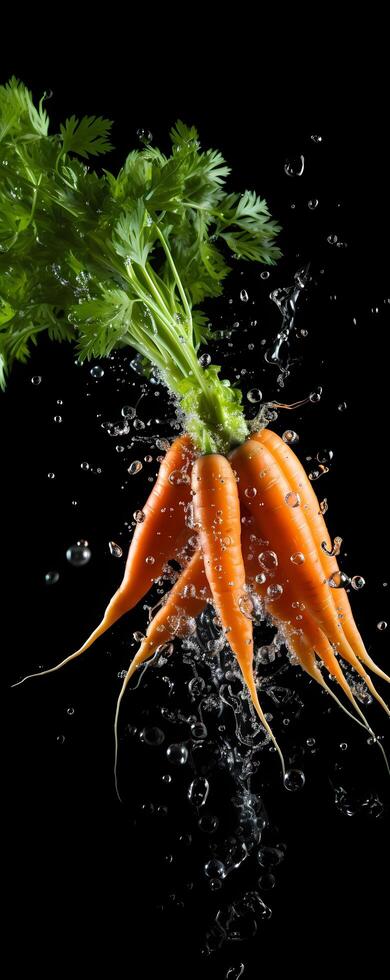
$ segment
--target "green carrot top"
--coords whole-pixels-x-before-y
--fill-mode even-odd
[[[266,203],[253,191],[227,193],[223,187],[230,170],[219,151],[201,149],[196,129],[178,121],[170,133],[171,153],[168,157],[152,144],[130,152],[116,176],[105,168],[100,176],[84,160],[112,149],[109,136],[112,123],[100,117],[68,118],[56,134],[50,135],[44,95],[36,107],[26,86],[14,77],[0,89],[0,383],[3,388],[14,359],[25,362],[40,332],[47,331],[51,340],[75,340],[79,361],[108,355],[115,348],[129,346],[140,354],[145,373],[154,368],[177,399],[185,418],[186,429],[203,452],[224,452],[244,440],[248,432],[241,404],[241,391],[219,378],[219,365],[203,366],[197,352],[201,344],[214,336],[200,307],[203,299],[221,296],[229,267],[226,260],[229,251],[238,258],[272,265],[281,254],[274,242],[280,226],[270,218]]]

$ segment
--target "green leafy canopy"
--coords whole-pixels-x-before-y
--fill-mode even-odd
[[[197,349],[211,334],[199,303],[222,294],[224,281],[230,270],[228,255],[272,265],[281,254],[274,240],[280,228],[270,217],[266,203],[253,191],[226,193],[224,184],[231,171],[219,151],[201,148],[197,131],[179,120],[170,132],[171,150],[169,157],[151,144],[130,152],[116,176],[105,168],[99,176],[86,161],[113,148],[110,142],[111,121],[96,116],[68,117],[58,133],[50,134],[44,94],[36,106],[29,90],[15,76],[0,88],[0,383],[3,388],[14,359],[25,361],[39,334],[46,330],[53,340],[74,340],[80,360],[106,355],[116,346],[130,345],[157,368],[168,385],[180,397],[188,399],[189,384],[211,414],[215,408],[216,389],[220,384],[218,414],[225,398],[226,426],[231,425],[231,405],[237,411],[237,400],[226,396],[227,388],[213,372],[198,365]]]

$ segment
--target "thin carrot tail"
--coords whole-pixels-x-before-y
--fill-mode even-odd
[[[11,686],[12,687],[18,686],[27,680],[36,677],[41,677],[56,671],[60,669],[70,662],[78,657],[83,653],[120,618],[128,610],[123,608],[119,612],[118,605],[118,600],[116,603],[117,607],[116,611],[113,610],[112,605],[117,593],[115,593],[106,610],[102,621],[93,631],[81,647],[56,665],[43,671],[39,671],[26,676]]]
[[[332,630],[332,634],[329,638],[340,654],[350,665],[354,667],[357,673],[362,677],[373,696],[383,708],[390,717],[390,710],[388,706],[376,689],[370,677],[367,673],[344,635],[337,636],[336,631]]]
[[[301,665],[305,671],[310,676],[328,693],[346,715],[347,715],[362,728],[367,729],[367,723],[361,721],[345,707],[332,689],[328,686],[316,661],[314,652],[308,649],[304,650],[300,648],[299,653],[295,646],[294,651],[299,658]]]
[[[145,647],[145,643],[142,643],[137,653],[134,657],[123,681],[122,687],[117,700],[114,724],[114,737],[115,747],[114,770],[114,776],[116,793],[119,800],[123,802],[119,792],[117,768],[118,768],[118,726],[120,705],[125,692],[131,678],[139,666],[151,657],[155,652],[156,648],[152,649]]]
[[[283,783],[286,781],[286,774],[284,756],[268,722],[267,721],[259,703],[257,691],[252,669],[250,668],[242,668],[244,679],[248,687],[252,700],[253,704],[262,724],[268,733],[281,760]]]
[[[344,634],[348,642],[361,662],[365,664],[373,672],[382,679],[389,683],[390,683],[390,676],[385,673],[372,659],[367,652],[359,635],[356,637],[353,630],[350,629],[349,624],[346,623],[343,627]]]

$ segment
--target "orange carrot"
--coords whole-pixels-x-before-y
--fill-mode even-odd
[[[364,679],[371,692],[388,714],[389,710],[346,639],[337,616],[330,587],[324,574],[316,543],[309,527],[298,496],[291,487],[279,465],[266,446],[250,440],[231,453],[232,464],[236,468],[239,478],[239,490],[241,502],[253,516],[258,531],[267,542],[261,561],[266,566],[276,585],[283,587],[291,581],[295,583],[299,598],[303,600],[311,616],[323,630],[328,639],[336,645],[341,654],[357,671]]]
[[[226,458],[218,454],[208,454],[197,458],[193,466],[192,479],[194,518],[198,529],[206,574],[211,591],[215,610],[220,619],[230,646],[237,659],[259,718],[269,734],[280,756],[284,778],[285,774],[284,760],[278,744],[260,706],[253,674],[253,637],[252,620],[243,612],[247,599],[245,588],[245,570],[241,548],[240,505],[236,482],[230,463]]]
[[[325,575],[327,579],[339,572],[339,568],[336,557],[326,554],[321,546],[323,542],[328,552],[332,550],[332,545],[323,515],[321,511],[318,499],[303,467],[299,459],[288,445],[272,430],[265,428],[250,437],[268,448],[278,463],[289,483],[291,491],[299,494],[306,519],[318,547],[318,552]],[[388,676],[379,668],[367,653],[361,636],[355,624],[351,607],[346,591],[342,588],[332,589],[332,598],[341,621],[344,634],[347,640],[360,660],[374,672],[383,679],[389,680]]]
[[[27,675],[19,684],[32,677],[45,675],[57,670],[86,651],[92,644],[126,613],[132,609],[149,590],[155,580],[159,578],[167,561],[179,555],[191,534],[191,529],[185,524],[185,509],[191,503],[190,475],[189,471],[195,454],[188,434],[177,438],[167,452],[161,464],[156,482],[143,508],[144,519],[136,526],[130,546],[122,582],[108,604],[101,622],[79,649],[55,666],[37,674]]]

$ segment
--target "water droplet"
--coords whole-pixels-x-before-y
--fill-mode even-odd
[[[136,130],[136,134],[140,142],[146,145],[150,144],[153,139],[153,135],[151,131],[147,128],[139,128]]]
[[[377,624],[377,629],[381,631],[385,630],[387,627],[387,622],[385,621],[379,621]]]
[[[305,784],[305,777],[303,771],[298,769],[289,769],[286,773],[284,784],[286,789],[292,792],[295,792],[301,790]]]
[[[192,724],[190,728],[192,737],[196,740],[200,741],[204,740],[207,736],[207,730],[206,726],[202,723],[197,721]]]
[[[337,570],[332,574],[328,580],[328,584],[333,588],[343,588],[349,583],[349,579],[347,575],[339,570]]]
[[[267,587],[267,596],[269,600],[278,599],[282,595],[283,591],[283,586],[280,584],[274,584],[276,585],[271,585]]]
[[[209,783],[205,776],[197,776],[191,783],[188,792],[188,798],[192,805],[199,808],[205,804],[209,793]]]
[[[90,468],[90,464],[87,462],[85,461],[80,464],[80,468],[84,471],[88,471]]]
[[[156,448],[160,450],[165,452],[169,450],[170,444],[168,440],[163,438],[156,439]]]
[[[173,470],[169,475],[168,479],[171,484],[175,486],[177,485],[188,484],[190,483],[190,476],[182,470]]]
[[[285,161],[284,168],[284,172],[289,176],[300,176],[303,174],[305,162],[304,159],[304,155],[300,154]]]
[[[179,766],[186,764],[188,757],[188,750],[186,746],[179,743],[175,743],[168,746],[166,753],[169,761],[172,765]]]
[[[323,449],[318,452],[316,457],[319,463],[324,464],[329,464],[333,458],[333,450]]]
[[[268,870],[275,867],[280,864],[283,859],[283,851],[279,848],[269,846],[267,847],[261,847],[257,853],[257,859],[259,864],[263,869]]]
[[[283,441],[289,445],[295,444],[299,441],[299,437],[298,435],[294,430],[288,429],[283,433],[282,437]]]
[[[224,879],[226,876],[226,868],[222,861],[214,858],[208,861],[205,866],[204,871],[207,878],[214,879]]]
[[[295,508],[299,506],[301,502],[299,494],[295,492],[291,491],[285,495],[285,501],[290,507]]]
[[[261,402],[262,398],[262,393],[259,388],[254,388],[247,392],[247,399],[250,403],[254,403]]]
[[[335,234],[329,234],[331,235],[327,236],[327,242],[330,244],[336,244],[338,241],[338,236]]]
[[[57,424],[62,422],[63,420],[61,416],[57,415],[55,416],[54,417],[54,422],[57,423]]]
[[[133,513],[133,517],[137,524],[138,524],[142,523],[145,519],[145,513],[141,509],[137,510]]]
[[[42,381],[42,377],[40,376],[34,376],[32,377],[31,378],[31,384],[35,386],[38,386],[41,382]]]
[[[201,676],[192,678],[188,684],[188,689],[191,695],[196,697],[202,693],[205,687],[205,681]]]
[[[91,368],[89,374],[90,372],[91,377],[95,379],[96,380],[100,380],[104,375],[104,370],[101,366],[97,365],[96,365]]]
[[[314,210],[318,205],[318,199],[313,198],[308,201],[308,207],[310,210]]]
[[[89,548],[84,544],[78,544],[69,547],[66,552],[66,557],[69,563],[76,567],[80,567],[88,563],[91,558],[91,552]]]
[[[264,280],[268,279],[270,275],[270,272],[267,270],[265,270],[261,272],[260,277],[261,278]]]
[[[347,403],[344,401],[338,405],[338,410],[341,411],[345,411],[347,408]]]
[[[219,825],[219,821],[217,815],[205,814],[200,817],[198,824],[199,829],[205,833],[210,834],[214,833],[217,829]]]
[[[141,740],[146,744],[150,746],[155,747],[160,745],[164,742],[165,738],[165,734],[159,727],[155,726],[149,726],[151,727],[146,727],[141,731],[140,736]]]
[[[132,462],[128,468],[127,472],[132,476],[137,474],[142,470],[143,466],[142,462],[140,460],[136,460]]]
[[[133,428],[137,430],[142,430],[145,428],[145,424],[141,419],[135,418],[133,422]]]
[[[45,574],[45,582],[47,585],[51,585],[56,584],[59,580],[60,577],[58,572],[56,571],[51,571]],[[379,624],[378,627],[379,629]]]
[[[121,547],[116,543],[114,541],[110,541],[109,544],[109,548],[110,554],[114,557],[118,558],[122,557],[123,553],[123,551]]]
[[[51,472],[50,471],[47,475],[48,479],[52,480],[55,479],[55,473]]]
[[[238,601],[238,605],[240,610],[246,618],[252,620],[253,618],[253,603],[251,598],[249,594],[245,594],[240,597]]]
[[[201,367],[206,368],[208,367],[211,362],[211,356],[207,353],[205,353],[200,356],[198,360]]]
[[[299,565],[303,564],[305,560],[305,555],[301,552],[294,552],[290,557],[291,562],[295,564],[295,565]]]
[[[266,580],[266,576],[265,573],[259,573],[259,574],[255,576],[255,580],[259,585],[264,584]]]
[[[62,734],[57,736],[56,740],[58,744],[64,744],[65,740],[65,736]]]
[[[243,962],[229,966],[225,974],[225,980],[240,980],[244,973],[245,968],[245,964]]]
[[[328,467],[324,466],[323,464],[319,464],[318,468],[314,469],[313,470],[309,472],[308,476],[311,481],[315,481],[319,479],[322,475],[324,475],[329,472],[329,471]]]
[[[363,577],[358,575],[356,575],[352,577],[351,582],[352,587],[356,590],[359,590],[364,587],[365,583],[365,581]]]
[[[317,403],[320,401],[321,397],[321,392],[317,390],[317,391],[312,392],[309,397],[310,402],[313,403]]]
[[[240,292],[240,300],[243,302],[248,302],[249,298],[247,291],[244,289],[243,288]]]
[[[327,498],[324,498],[320,503],[320,512],[323,516],[328,510],[328,505]]]
[[[153,556],[148,556],[145,558],[145,562],[149,565],[153,565],[155,562],[155,557]]]
[[[278,559],[276,553],[273,551],[266,551],[260,553],[258,557],[259,562],[265,570],[270,571],[274,570],[278,564]]]
[[[256,497],[257,493],[257,489],[254,487],[249,487],[245,489],[245,496],[249,499],[253,499]]]
[[[312,141],[316,143],[321,143],[323,138],[319,135],[312,135],[311,138]]]
[[[131,419],[135,417],[136,413],[136,409],[133,407],[128,405],[124,405],[121,410],[121,413],[124,418]]]

